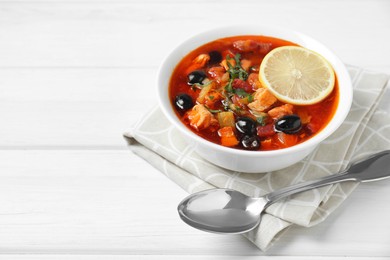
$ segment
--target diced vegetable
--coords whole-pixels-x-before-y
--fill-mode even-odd
[[[249,104],[251,99],[252,99],[252,96],[249,95],[243,98],[240,98],[239,101],[240,104],[247,105]]]
[[[278,132],[280,133],[277,133],[277,138],[280,143],[282,146],[283,147],[289,147],[295,145],[298,141],[298,136],[296,135],[286,134],[282,132]]]
[[[235,126],[235,122],[234,113],[230,111],[226,111],[228,112],[221,112],[216,114],[217,119],[221,128],[226,127],[228,126],[233,127]]]
[[[265,150],[269,150],[272,149],[273,145],[273,140],[271,138],[267,138],[269,139],[266,139],[262,141],[261,142],[261,148]]]
[[[251,67],[252,63],[250,60],[246,60],[245,59],[241,60],[241,64],[240,62],[242,69],[244,69],[245,71],[249,71],[250,67]]]
[[[234,133],[233,128],[229,126],[227,126],[218,130],[218,135],[220,136],[221,140],[221,144],[224,146],[233,147],[231,146],[236,146],[239,142],[236,137]]]
[[[198,103],[204,104],[206,96],[206,94],[207,96],[212,89],[213,89],[214,85],[213,81],[210,81],[208,84],[204,85],[200,92],[198,97],[197,100]]]

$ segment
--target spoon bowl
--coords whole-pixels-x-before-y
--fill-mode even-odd
[[[260,220],[261,209],[266,205],[267,201],[263,198],[252,198],[240,192],[230,189],[213,189],[209,190],[203,191],[188,197],[180,203],[178,208],[179,214],[183,221],[190,225],[202,230],[218,233],[242,233],[244,231],[253,229],[259,224]]]
[[[273,203],[294,194],[327,185],[348,181],[366,182],[384,179],[390,177],[390,150],[386,150],[370,156],[352,164],[343,172],[331,175],[315,180],[297,184],[267,194],[261,197],[257,198],[250,197],[238,191],[230,189],[211,189],[192,194],[184,199],[178,206],[178,212],[182,220],[191,226],[201,230],[216,233],[235,234],[247,232],[257,227],[261,220],[261,215],[264,210]]]

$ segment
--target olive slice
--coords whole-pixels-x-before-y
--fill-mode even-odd
[[[212,51],[210,52],[209,53],[209,58],[210,56],[209,64],[212,65],[220,63],[222,60],[222,56],[220,52],[218,51]]]
[[[240,142],[244,149],[249,150],[257,150],[260,148],[261,144],[260,138],[258,136],[254,135],[245,135],[241,138]]]
[[[237,131],[243,134],[254,135],[256,132],[256,122],[252,119],[248,117],[240,117],[236,120],[236,124],[235,124]]]
[[[291,115],[287,115],[283,116],[276,121],[274,127],[275,125],[275,130],[281,132],[288,134],[294,134],[300,131],[302,127],[302,125],[300,117],[297,115],[293,114]]]
[[[179,111],[184,112],[189,109],[193,107],[194,103],[193,102],[192,97],[187,94],[183,93],[185,94],[178,94],[175,98],[175,103],[174,103],[176,107]]]
[[[188,84],[191,85],[198,83],[198,84],[202,84],[202,82],[207,76],[205,72],[201,70],[196,70],[194,71],[193,71],[187,75],[188,80]]]

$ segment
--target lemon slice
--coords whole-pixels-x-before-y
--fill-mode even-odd
[[[282,46],[274,49],[265,56],[260,66],[259,78],[260,82],[280,100],[287,103],[298,105],[308,105],[320,102],[332,92],[335,84],[335,77],[333,69],[326,59],[317,53],[302,47],[292,46]]]

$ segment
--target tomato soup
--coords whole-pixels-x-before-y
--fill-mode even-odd
[[[337,77],[333,90],[326,98],[319,102],[311,105],[298,105],[286,103],[279,100],[259,81],[259,67],[265,55],[275,48],[283,46],[297,46],[296,44],[280,39],[262,36],[238,36],[219,39],[204,45],[192,51],[181,60],[174,70],[170,80],[169,89],[170,99],[178,117],[194,133],[211,142],[231,148],[257,151],[281,149],[292,146],[305,141],[313,136],[326,126],[334,114],[338,104],[338,92]]]

